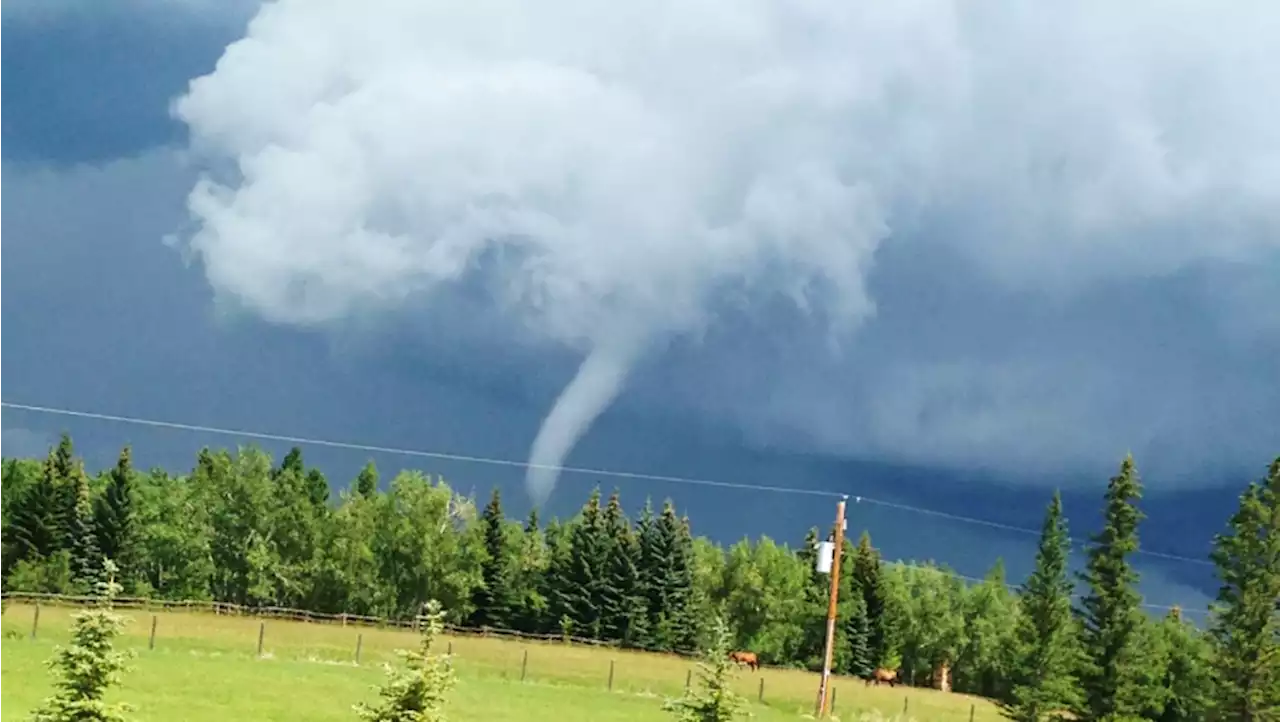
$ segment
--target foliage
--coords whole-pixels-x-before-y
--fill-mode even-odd
[[[1022,610],[1018,618],[1012,688],[1004,705],[1004,715],[1018,722],[1036,722],[1051,717],[1078,703],[1080,697],[1074,674],[1079,662],[1078,642],[1075,638],[1070,599],[1072,586],[1068,576],[1069,539],[1059,494],[1055,492],[1045,517],[1033,572],[1023,586],[1021,601]]]
[[[107,475],[107,485],[102,494],[93,500],[93,522],[95,537],[101,554],[115,563],[119,570],[119,576],[127,591],[132,587],[137,554],[136,521],[134,506],[135,473],[132,466],[131,448],[127,446],[121,451],[116,465]]]
[[[119,556],[116,580],[135,595],[307,608],[319,612],[409,618],[429,599],[439,599],[451,623],[469,622],[526,632],[590,637],[629,648],[684,651],[708,648],[717,632],[706,622],[722,614],[734,648],[754,651],[765,664],[816,669],[821,666],[830,577],[815,571],[815,528],[798,548],[766,536],[723,546],[695,534],[671,499],[629,518],[617,490],[604,500],[596,489],[573,519],[541,519],[534,509],[523,524],[507,518],[496,493],[482,513],[441,478],[405,470],[381,482],[371,461],[332,499],[317,486],[326,477],[293,448],[278,465],[260,448],[202,449],[188,474],[137,470],[127,448],[113,467],[90,477],[65,436],[41,459],[5,459],[3,465],[4,589],[72,594],[94,572],[92,544]],[[1036,569],[1018,595],[1009,591],[999,562],[981,583],[969,584],[935,564],[887,564],[867,533],[848,539],[842,549],[833,668],[839,674],[865,674],[876,666],[899,667],[912,684],[927,684],[936,664],[950,664],[954,691],[1000,698],[1019,719],[1033,719],[1063,708],[1079,696],[1079,643],[1127,626],[1125,653],[1105,662],[1110,649],[1091,645],[1091,659],[1111,664],[1124,684],[1124,712],[1162,721],[1199,719],[1210,701],[1223,718],[1237,718],[1247,696],[1259,720],[1274,706],[1275,610],[1264,602],[1276,594],[1275,480],[1253,485],[1215,554],[1224,583],[1212,646],[1193,626],[1124,613],[1138,608],[1125,555],[1136,545],[1137,481],[1130,459],[1108,493],[1108,528],[1094,539],[1089,577],[1095,588],[1085,606],[1091,632],[1071,618],[1066,573],[1066,528],[1059,499],[1047,519]]]
[[[1147,689],[1138,677],[1151,666],[1140,643],[1141,598],[1136,588],[1138,576],[1126,557],[1138,550],[1137,527],[1142,515],[1135,505],[1141,495],[1141,487],[1132,456],[1126,456],[1117,475],[1111,478],[1106,491],[1103,529],[1091,539],[1086,572],[1080,576],[1088,585],[1089,591],[1082,601],[1082,639],[1086,660],[1082,667],[1081,684],[1085,694],[1077,713],[1082,719],[1099,720],[1137,716],[1152,702],[1143,696]]]
[[[495,487],[490,501],[485,508],[480,522],[486,555],[481,565],[482,581],[473,594],[475,608],[472,614],[470,623],[475,626],[498,626],[510,621],[512,610],[510,577],[512,572],[513,558],[501,504],[500,492]]]
[[[867,612],[868,623],[868,642],[873,666],[886,666],[893,651],[893,643],[887,617],[887,595],[881,576],[881,561],[878,551],[872,546],[869,534],[864,531],[859,540],[854,558],[853,571],[856,592],[862,595]]]
[[[113,651],[113,640],[123,629],[125,618],[111,611],[111,601],[122,589],[115,579],[116,566],[108,559],[103,565],[105,580],[98,584],[99,607],[77,612],[72,619],[72,644],[68,647],[58,648],[48,665],[55,673],[55,694],[33,713],[34,722],[115,722],[124,720],[125,706],[117,704],[107,704],[105,694],[126,668],[127,653]]]
[[[1212,556],[1221,582],[1211,633],[1217,656],[1215,665],[1218,681],[1214,710],[1217,718],[1258,722],[1280,720],[1280,460],[1279,456],[1271,465],[1266,479],[1249,485],[1241,496],[1238,508],[1229,521],[1229,531],[1217,536]]]
[[[361,718],[367,722],[443,722],[446,718],[443,710],[447,694],[456,681],[448,655],[436,655],[431,652],[432,644],[443,631],[445,615],[439,602],[431,599],[424,606],[424,613],[419,617],[420,645],[419,650],[398,650],[405,663],[405,668],[398,670],[387,665],[388,680],[379,691],[380,700],[375,704],[359,704],[354,707]]]
[[[1175,607],[1160,623],[1158,630],[1160,644],[1164,653],[1163,676],[1159,683],[1164,693],[1159,709],[1151,717],[1158,722],[1186,722],[1205,719],[1213,691],[1212,668],[1213,663],[1212,652],[1207,638],[1181,617],[1180,610]]]
[[[682,722],[728,722],[738,717],[745,703],[744,699],[732,691],[732,683],[737,665],[730,659],[732,636],[724,620],[717,615],[709,627],[709,644],[704,648],[698,671],[698,685],[688,690],[683,698],[670,701],[664,706]]]

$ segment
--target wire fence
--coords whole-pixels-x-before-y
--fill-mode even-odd
[[[273,606],[251,606],[207,600],[168,600],[139,597],[116,597],[111,600],[114,608],[152,612],[196,612],[222,615],[368,628],[417,630],[418,619],[401,619],[343,613],[323,613],[294,608]],[[469,636],[539,642],[554,642],[610,648],[619,648],[619,643],[562,634],[539,634],[487,626],[479,627],[445,624],[445,633],[456,636]],[[79,608],[99,604],[100,598],[95,596],[5,591],[0,596],[6,604],[11,603]]]
[[[113,597],[112,606],[145,622],[131,632],[137,649],[163,650],[177,640],[188,649],[212,642],[220,649],[240,649],[262,659],[300,659],[317,662],[363,665],[389,662],[406,640],[397,635],[413,631],[415,620],[352,614],[332,614],[285,607],[258,607],[203,600],[168,600],[139,597]],[[508,629],[446,625],[448,658],[478,678],[575,686],[643,695],[675,696],[690,689],[696,673],[687,655],[668,652],[654,654],[598,640],[556,634],[533,634]],[[957,722],[994,722],[1000,717],[994,707],[966,694],[933,696],[934,690],[869,688],[860,678],[833,676],[829,709],[835,711],[838,697],[841,708],[854,714],[875,713],[888,720],[900,708],[903,720],[918,708],[925,718]],[[0,594],[5,612],[4,639],[45,638],[51,625],[55,634],[65,633],[66,615],[52,610],[85,608],[100,605],[101,597],[13,591]],[[757,703],[785,710],[808,710],[816,676],[803,669],[764,665],[734,680],[735,692]],[[275,621],[319,626],[288,629],[292,624],[272,626]],[[225,618],[223,622],[200,621],[204,614]]]

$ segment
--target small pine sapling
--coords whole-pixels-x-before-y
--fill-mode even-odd
[[[420,645],[419,650],[396,650],[405,661],[405,669],[397,669],[387,666],[388,681],[379,689],[379,701],[372,705],[361,703],[354,706],[361,719],[367,722],[443,722],[446,718],[443,711],[446,695],[456,681],[447,655],[431,654],[431,646],[444,629],[444,613],[438,600],[426,602],[424,614],[419,617]]]
[[[699,665],[699,680],[697,685],[686,692],[682,698],[669,701],[663,708],[674,713],[680,722],[729,722],[737,718],[745,703],[744,699],[732,691],[732,681],[736,671],[736,665],[730,658],[731,634],[722,617],[716,615],[709,629],[708,644],[703,650],[703,658]]]
[[[34,722],[123,722],[128,706],[121,704],[108,704],[104,699],[106,691],[117,682],[131,653],[114,651],[112,641],[123,629],[127,619],[111,610],[112,599],[120,593],[121,587],[115,580],[117,566],[108,558],[103,567],[105,579],[97,584],[98,600],[97,607],[78,612],[72,616],[72,644],[68,647],[59,647],[48,664],[55,674],[55,694],[33,713]]]

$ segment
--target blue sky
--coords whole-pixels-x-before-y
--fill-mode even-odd
[[[1280,233],[1280,136],[1250,119],[1277,101],[1274,85],[1253,84],[1280,55],[1244,38],[1253,65],[1233,71],[1235,57],[1198,34],[1194,2],[1169,21],[1187,50],[1168,54],[1151,32],[1119,43],[1110,31],[1141,26],[1139,14],[1086,4],[1055,21],[1026,9],[968,15],[943,2],[909,3],[900,14],[834,17],[803,53],[784,31],[747,25],[708,40],[676,21],[659,57],[637,15],[634,45],[608,41],[612,19],[600,17],[599,47],[526,17],[494,36],[483,10],[422,18],[387,0],[351,16],[285,1],[248,27],[256,4],[136,1],[107,4],[13,2],[4,4],[3,168],[5,401],[523,461],[542,420],[587,353],[625,334],[643,341],[617,396],[569,455],[571,465],[837,491],[1034,529],[1052,486],[1062,486],[1075,532],[1095,527],[1102,485],[1129,450],[1147,481],[1146,548],[1201,558],[1243,484],[1280,452]],[[472,170],[506,162],[501,180],[567,229],[511,243],[517,272],[478,252],[465,275],[423,249],[395,244],[468,229],[439,222],[460,183],[450,159]],[[893,556],[938,559],[976,576],[1000,554],[1018,577],[1033,554],[1033,536],[864,503],[851,512]],[[603,479],[633,501],[674,495],[702,530],[726,540],[765,532],[793,542],[832,514],[827,499]],[[122,443],[134,443],[143,462],[186,468],[199,444],[234,440],[4,410],[4,454],[37,452],[66,427],[94,463],[107,463]],[[681,226],[693,208],[681,172],[731,197],[743,175],[787,182],[759,185],[733,245],[700,244]],[[419,88],[470,88],[417,50],[433,38],[458,64],[516,56],[546,61],[519,78],[544,94],[438,96]],[[1145,557],[1144,581],[1151,602],[1201,607],[1214,586],[1202,565]],[[701,93],[764,35],[777,51],[763,62],[779,96]],[[427,467],[480,494],[502,485],[517,510],[525,503],[519,469],[440,462]],[[344,485],[368,454],[309,448],[308,456]],[[591,179],[587,192],[538,206],[544,177]],[[708,118],[737,102],[761,120],[699,136]],[[892,45],[846,56],[844,36],[886,43],[906,32],[921,41],[909,54]],[[1274,9],[1244,4],[1221,27],[1275,26]],[[550,507],[568,512],[595,479],[565,476]],[[339,209],[388,236],[326,235]],[[545,68],[595,64],[595,85]],[[189,205],[201,176],[223,185],[204,205]],[[834,206],[822,206],[826,170],[843,181]],[[617,138],[670,138],[641,155]],[[1074,77],[1056,58],[1074,46],[1085,60]],[[383,470],[423,463],[380,454]],[[728,148],[716,155],[690,140],[709,137]],[[249,35],[217,70],[225,47]],[[542,258],[535,283],[527,258]]]

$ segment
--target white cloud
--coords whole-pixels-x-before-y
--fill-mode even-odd
[[[946,253],[978,270],[971,281],[1067,306],[1101,284],[1171,276],[1215,262],[1248,264],[1280,250],[1280,126],[1269,120],[1280,98],[1280,11],[1274,3],[1005,3],[998,5],[922,0],[886,4],[710,0],[676,3],[553,3],[281,0],[263,7],[242,40],[174,106],[198,150],[221,171],[198,184],[188,202],[200,228],[190,238],[215,290],[283,323],[322,324],[370,307],[385,308],[454,283],[486,283],[494,304],[551,338],[582,348],[623,345],[702,328],[725,303],[753,308],[781,293],[829,318],[857,322],[873,310],[865,286],[875,252],[887,243],[923,256]],[[1063,363],[927,359],[882,378],[893,390],[864,401],[863,447],[898,449],[913,443],[926,456],[974,461],[1036,426],[1069,457],[1120,443],[1091,427],[1102,391],[1124,387],[1133,365],[1108,373],[1094,365],[1075,382],[1099,384],[1087,394],[1048,391]],[[924,421],[918,411],[958,394],[970,399]],[[596,409],[583,409],[570,437],[589,422]]]

